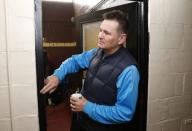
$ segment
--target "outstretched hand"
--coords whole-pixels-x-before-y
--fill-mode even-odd
[[[44,84],[45,82],[45,86],[40,90],[40,93],[44,94],[48,92],[51,93],[56,90],[56,89],[59,84],[59,80],[56,76],[52,75],[50,76],[49,76],[45,79]]]

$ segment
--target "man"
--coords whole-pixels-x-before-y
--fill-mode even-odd
[[[139,75],[136,63],[134,59],[123,46],[126,41],[127,36],[128,22],[124,14],[120,11],[114,10],[103,15],[104,19],[100,26],[100,31],[98,35],[98,48],[90,50],[78,55],[74,55],[70,58],[64,61],[59,68],[55,70],[54,74],[48,77],[46,84],[41,91],[41,93],[51,92],[57,87],[60,81],[64,79],[67,74],[77,72],[81,69],[88,69],[85,82],[81,92],[83,97],[79,99],[70,97],[70,105],[73,112],[74,112],[71,130],[74,131],[114,131],[121,130],[125,129],[126,125],[132,118],[134,114],[136,106],[138,93]]]

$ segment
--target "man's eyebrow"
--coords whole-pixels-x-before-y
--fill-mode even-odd
[[[107,34],[111,34],[111,32],[107,30],[103,29],[100,27],[100,31],[102,31]]]
[[[107,34],[111,34],[111,32],[107,30],[102,30]]]

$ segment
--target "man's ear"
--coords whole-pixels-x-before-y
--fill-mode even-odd
[[[126,43],[127,35],[123,33],[122,33],[119,38],[119,42],[117,43],[120,45],[124,45],[122,44]]]

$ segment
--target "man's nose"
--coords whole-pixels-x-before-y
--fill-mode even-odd
[[[99,40],[100,39],[103,38],[103,32],[101,30],[98,35]]]

